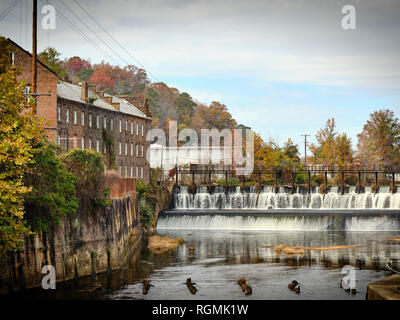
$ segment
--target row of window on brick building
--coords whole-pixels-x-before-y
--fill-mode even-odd
[[[125,119],[125,132],[129,132],[129,128],[131,134],[134,134],[134,123],[132,122],[128,123]],[[136,124],[136,135],[139,135],[144,136],[144,125],[139,126],[139,124]],[[76,126],[78,121],[77,118],[77,110],[73,110],[72,115],[72,123]],[[65,111],[65,122],[70,124],[70,112],[68,106]],[[62,118],[61,111],[61,106],[58,106],[57,113],[57,121],[62,122],[61,116]],[[81,126],[85,126],[85,111],[81,111]],[[96,119],[95,128],[100,128],[100,115],[96,115]],[[110,118],[109,130],[114,130],[114,118]],[[92,128],[92,115],[89,111],[88,122],[88,126]],[[107,117],[103,115],[103,128],[107,130]],[[119,132],[121,133],[123,130],[123,123],[122,119],[119,119]]]
[[[118,142],[118,155],[123,156],[121,155],[129,156],[144,157],[145,153],[144,146],[136,143],[134,151],[134,143],[126,143]],[[134,177],[143,179],[143,174],[144,168],[138,166],[134,167],[132,166],[118,166],[118,170],[120,174],[127,178],[132,178]],[[85,142],[85,137],[77,138],[66,137],[66,148],[69,148],[68,140],[72,140],[73,145],[79,146],[79,143],[73,141],[74,139],[80,139],[81,143],[80,144],[81,149],[85,149],[85,145],[89,149],[94,149],[98,152],[100,152],[100,140],[97,139],[95,145],[93,139],[88,136],[86,143]],[[134,123],[125,120],[125,132],[129,132],[129,128],[131,134],[134,134]],[[144,125],[136,124],[136,135],[144,136]],[[72,110],[72,123],[76,126],[78,121],[77,116],[78,110]],[[65,110],[65,122],[70,124],[70,111],[68,107]],[[61,107],[58,104],[57,113],[57,121],[62,122]],[[85,111],[81,111],[81,126],[85,126]],[[88,126],[92,128],[92,113],[89,111],[88,120]],[[95,128],[100,128],[100,115],[96,115],[96,119]],[[114,118],[110,118],[109,130],[114,130]],[[103,115],[103,128],[107,130],[107,117]],[[119,119],[119,132],[122,132],[122,119]],[[103,143],[103,153],[107,154],[107,148],[105,143]],[[61,146],[61,137],[58,135],[57,144]],[[136,172],[133,172],[135,168]]]
[[[121,175],[122,176],[126,178],[134,178],[143,179],[144,177],[144,167],[135,166],[137,167],[131,166],[118,166],[118,170]],[[135,168],[135,173],[134,171]]]

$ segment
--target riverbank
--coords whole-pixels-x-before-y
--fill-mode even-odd
[[[81,206],[75,214],[65,217],[58,226],[51,228],[47,232],[39,233],[26,237],[22,249],[0,260],[0,294],[4,294],[36,287],[40,287],[43,278],[42,267],[46,265],[51,265],[55,267],[56,279],[57,283],[103,272],[110,272],[123,266],[138,246],[142,235],[140,224],[140,218],[136,196],[133,194],[111,200],[111,205],[105,208],[101,207],[91,211],[89,207]]]
[[[400,300],[400,275],[393,275],[372,283],[367,286],[367,300]]]

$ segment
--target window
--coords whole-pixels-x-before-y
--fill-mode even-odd
[[[89,149],[93,148],[92,147],[92,140],[90,137],[88,140],[88,145],[89,143],[88,148]]]
[[[29,86],[25,86],[24,89],[24,94],[26,98],[26,101],[29,102],[30,102],[32,98],[31,97],[29,94],[31,93],[31,87]]]
[[[144,157],[144,147],[142,144],[141,149],[141,157]]]
[[[57,145],[60,145],[60,134],[58,131],[57,136]]]
[[[69,109],[67,106],[66,111],[66,122],[69,123]]]
[[[136,173],[135,177],[138,178],[138,167],[136,165]]]
[[[88,121],[89,123],[89,127],[92,127],[92,117],[91,113],[89,113],[89,117]]]
[[[112,132],[114,124],[114,120],[112,117],[110,120],[110,129]]]
[[[143,178],[143,167],[141,167],[140,170],[141,171],[141,175],[140,176],[142,180]]]
[[[85,149],[84,137],[82,137],[81,140],[81,149]]]
[[[96,115],[96,128],[100,128],[100,119],[99,115]]]
[[[76,125],[77,123],[77,110],[74,110],[73,113],[73,124]]]
[[[133,133],[133,124],[131,121],[130,125],[130,129],[132,135]]]
[[[133,168],[131,165],[130,170],[130,178],[133,178]]]
[[[119,141],[119,155],[123,154],[122,153],[121,141],[120,143]]]
[[[140,156],[139,155],[139,146],[140,145],[136,144],[136,157]]]
[[[15,56],[14,52],[10,52],[10,60],[12,65],[15,64]]]
[[[128,122],[126,119],[125,124],[125,132],[128,132]]]
[[[83,111],[81,111],[81,126],[84,126],[85,124],[85,112]]]
[[[106,129],[107,129],[107,119],[105,115],[103,118],[103,128]]]
[[[106,145],[104,142],[103,149],[103,153],[106,154],[106,148],[107,150]]]
[[[121,175],[122,173],[122,171],[121,166],[118,166],[118,170]]]
[[[127,177],[127,166],[125,166],[124,175],[124,177]]]
[[[119,132],[122,132],[122,121],[120,118],[119,123]]]
[[[136,124],[136,135],[139,135],[139,124]]]
[[[57,121],[61,121],[61,107],[59,104],[57,107]]]
[[[144,136],[144,126],[142,123],[141,130],[141,135]]]
[[[130,154],[133,158],[133,143],[131,143],[130,146],[130,152],[131,150]]]
[[[128,155],[128,143],[125,143],[125,155]]]
[[[99,152],[100,150],[100,142],[98,139],[96,142],[96,151]]]

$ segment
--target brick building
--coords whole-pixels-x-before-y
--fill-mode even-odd
[[[45,118],[45,130],[49,140],[54,142],[66,149],[78,148],[93,149],[103,154],[107,161],[107,168],[115,167],[124,177],[140,179],[149,182],[150,168],[146,156],[150,143],[146,141],[146,134],[150,128],[151,118],[148,108],[147,103],[140,104],[131,100],[126,96],[112,96],[100,91],[84,82],[78,85],[60,81],[55,73],[38,60],[37,79],[37,92],[49,94],[49,96],[40,96],[37,100],[37,110],[39,118]],[[10,40],[14,63],[21,71],[20,80],[27,81],[27,91],[31,85],[31,77],[32,55]]]
[[[50,141],[56,141],[57,133],[56,108],[57,102],[57,85],[58,79],[57,75],[46,66],[38,61],[37,68],[37,93],[44,94],[49,94],[38,97],[37,102],[37,113],[39,118],[45,118],[45,131]],[[28,93],[32,85],[31,83],[32,79],[32,55],[8,38],[12,53],[12,59],[15,65],[22,73],[18,76],[18,81],[26,81],[26,93]]]

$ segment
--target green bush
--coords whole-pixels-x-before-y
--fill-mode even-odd
[[[60,150],[55,146],[47,143],[37,151],[30,166],[30,171],[25,175],[24,180],[26,185],[31,187],[32,191],[28,194],[25,200],[24,205],[26,213],[25,217],[32,230],[39,231],[46,231],[49,225],[59,223],[61,217],[74,212],[78,209],[78,205],[75,187],[76,183],[76,179],[73,174],[69,173],[66,166],[55,153]]]
[[[61,156],[68,169],[75,177],[77,182],[76,187],[77,193],[81,201],[85,201],[93,206],[107,206],[111,204],[110,200],[108,198],[110,192],[109,188],[105,186],[104,179],[104,173],[105,159],[101,154],[93,150],[74,149]]]
[[[229,178],[227,181],[228,188],[229,187],[240,186],[241,184],[241,182],[236,178]],[[217,183],[219,186],[223,186],[227,185],[225,183],[225,179],[219,179],[217,182]]]

